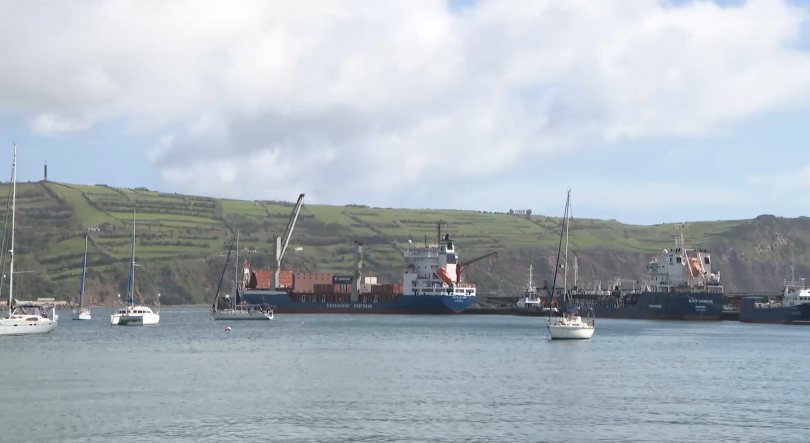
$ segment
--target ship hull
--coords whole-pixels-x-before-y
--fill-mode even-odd
[[[810,305],[806,304],[789,307],[767,308],[757,308],[754,302],[766,300],[757,298],[745,298],[741,300],[740,317],[740,322],[753,323],[788,324],[789,325],[810,325]]]
[[[640,294],[627,296],[623,302],[607,303],[600,303],[585,299],[575,299],[573,305],[579,307],[592,307],[597,318],[660,320],[718,321],[721,317],[723,305],[722,294],[714,293],[670,292],[672,293],[656,292],[644,292]]]
[[[286,292],[278,291],[243,291],[242,296],[245,303],[249,305],[271,307],[275,313],[318,314],[439,314],[445,315],[459,313],[467,309],[474,300],[474,296],[465,296],[403,295],[390,302],[360,302],[344,301],[340,302],[318,301],[308,301],[304,299],[321,299],[321,296],[307,294],[308,297],[295,297]]]

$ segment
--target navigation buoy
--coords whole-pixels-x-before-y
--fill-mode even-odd
[[[226,332],[231,331],[231,327],[229,326],[228,325],[225,329]]]

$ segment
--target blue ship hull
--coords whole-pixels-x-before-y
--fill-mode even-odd
[[[412,295],[401,295],[392,300],[385,302],[358,302],[344,301],[340,302],[320,301],[307,301],[306,297],[298,297],[282,291],[275,291],[247,290],[240,295],[246,304],[273,308],[274,313],[329,313],[352,314],[452,314],[459,313],[467,309],[474,302],[474,296],[455,297],[451,296]]]
[[[592,307],[597,318],[665,320],[719,320],[723,310],[723,297],[722,293],[664,292],[644,292],[639,294],[629,295],[612,303],[606,303],[588,299],[575,297],[573,305],[580,307]]]
[[[768,301],[764,298],[754,297],[746,297],[741,300],[740,311],[740,321],[751,323],[767,323],[797,325],[810,325],[810,304],[804,304],[796,306],[772,308],[759,308],[755,307],[755,302],[763,302]]]

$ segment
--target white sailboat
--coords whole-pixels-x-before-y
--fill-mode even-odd
[[[58,325],[58,317],[55,310],[55,306],[51,306],[50,313],[40,306],[31,306],[23,305],[13,308],[14,303],[13,294],[15,233],[17,164],[17,147],[15,143],[14,148],[14,159],[12,172],[11,229],[11,239],[9,251],[10,259],[8,313],[8,317],[0,319],[0,336],[7,335],[33,335],[46,334],[55,330]]]
[[[85,248],[84,257],[81,280],[80,287],[80,291],[78,301],[78,305],[73,311],[73,320],[91,320],[91,314],[90,309],[84,306],[84,287],[86,270],[87,260],[87,245],[89,234],[85,240]]]
[[[569,308],[567,304],[568,293],[567,292],[567,269],[568,247],[568,238],[570,218],[570,189],[568,193],[564,215],[563,232],[561,232],[560,247],[562,244],[563,234],[565,237],[565,253],[563,269],[563,316],[554,318],[549,317],[547,321],[547,328],[551,339],[586,340],[591,338],[595,331],[595,323],[592,317],[592,311],[589,311],[589,318],[583,320],[581,316],[578,308]],[[558,248],[557,262],[552,289],[552,295],[554,292],[559,266],[560,252]]]
[[[236,241],[236,256],[234,268],[234,281],[233,300],[229,300],[226,294],[221,300],[218,293],[219,286],[213,303],[211,315],[212,319],[217,320],[271,320],[275,318],[272,309],[267,308],[263,309],[246,309],[242,304],[239,295],[240,288],[238,267],[239,263],[238,257],[239,243],[239,231],[237,231]],[[223,271],[223,277],[227,267],[228,259],[230,255],[230,250]],[[221,304],[230,306],[230,308],[219,309]]]
[[[136,265],[134,259],[135,233],[135,213],[133,210],[133,229],[129,278],[127,297],[125,300],[125,306],[121,308],[111,316],[111,325],[117,325],[121,326],[132,325],[149,325],[158,324],[160,319],[159,312],[159,307],[155,313],[149,306],[139,305],[134,305],[134,269]],[[157,301],[159,305],[159,293]]]

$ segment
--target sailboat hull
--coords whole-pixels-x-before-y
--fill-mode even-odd
[[[556,340],[586,340],[591,339],[595,330],[593,327],[577,326],[567,326],[549,325],[548,330],[550,338]]]
[[[74,310],[72,316],[73,320],[91,320],[92,317],[89,309],[82,309],[80,310]]]
[[[211,314],[212,319],[217,320],[243,320],[264,321],[273,319],[273,313],[262,313],[257,311],[237,310],[225,310],[213,312]]]
[[[42,335],[50,333],[54,331],[58,325],[58,321],[47,319],[28,320],[27,318],[4,318],[0,320],[0,336]]]
[[[111,315],[111,325],[116,326],[132,326],[155,325],[159,323],[160,318],[159,313],[152,312],[151,308],[144,306],[135,306],[120,309],[118,312]]]

